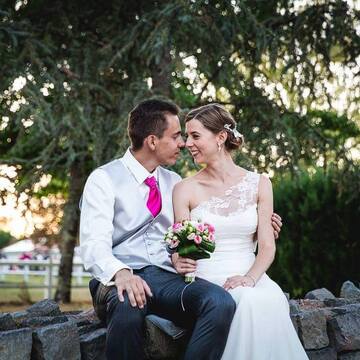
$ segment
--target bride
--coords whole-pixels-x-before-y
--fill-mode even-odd
[[[236,302],[237,306],[222,359],[267,360],[287,360],[308,359],[295,331],[289,315],[289,308],[287,300],[281,289],[266,273],[275,256],[275,243],[271,220],[273,209],[272,185],[268,178],[237,166],[233,161],[230,152],[238,148],[243,142],[242,136],[236,129],[236,123],[228,111],[218,104],[209,104],[190,111],[185,119],[187,136],[186,145],[196,162],[206,166],[192,177],[185,179],[175,186],[173,194],[175,221],[180,221],[184,219],[201,220],[215,226],[216,248],[210,259],[194,261],[188,258],[187,271],[196,270],[196,275],[219,285],[228,290]],[[259,254],[254,255],[257,245]],[[176,268],[176,255],[173,259]]]

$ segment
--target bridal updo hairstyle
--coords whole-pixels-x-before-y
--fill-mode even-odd
[[[226,150],[230,151],[238,149],[243,143],[243,137],[236,138],[234,134],[230,131],[223,127],[228,123],[233,130],[236,126],[236,122],[230,113],[222,106],[216,103],[205,105],[192,110],[186,115],[185,119],[185,123],[191,120],[195,119],[201,122],[203,126],[214,134],[217,134],[223,130],[227,131],[227,138],[224,144]]]

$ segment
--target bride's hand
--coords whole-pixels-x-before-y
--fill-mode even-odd
[[[196,261],[192,259],[181,257],[178,253],[174,253],[171,257],[172,263],[174,267],[179,274],[184,274],[191,273],[196,271]]]
[[[240,286],[247,287],[254,287],[254,282],[250,277],[246,276],[245,276],[238,275],[227,278],[227,279],[223,286],[224,289],[226,290],[233,289]]]

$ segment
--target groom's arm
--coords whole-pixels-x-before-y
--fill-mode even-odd
[[[273,212],[271,219],[271,226],[272,224],[274,234],[274,238],[277,240],[279,238],[280,230],[281,232],[282,223],[282,219],[278,214],[274,213]]]
[[[119,299],[122,303],[124,300],[124,291],[128,294],[129,300],[132,306],[138,306],[141,308],[146,304],[146,298],[145,294],[152,296],[151,292],[145,281],[138,276],[132,274],[132,269],[115,257],[112,251],[112,242],[114,211],[114,204],[115,198],[111,182],[106,173],[100,169],[96,169],[89,177],[86,183],[83,194],[81,207],[80,228],[80,247],[85,269],[91,273],[96,279],[106,286],[113,285],[117,287]]]
[[[113,232],[114,204],[115,198],[111,182],[107,174],[102,169],[98,169],[91,173],[85,185],[83,193],[81,205],[80,226],[80,230],[79,234],[81,255],[85,269],[104,285],[110,285],[109,283],[114,280],[114,276],[119,270],[131,268],[115,257],[112,251],[112,236]]]

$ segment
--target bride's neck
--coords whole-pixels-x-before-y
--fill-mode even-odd
[[[233,177],[236,166],[232,159],[230,154],[224,154],[224,156],[223,156],[218,159],[208,163],[204,171],[210,178],[218,180],[225,183],[227,179]]]

